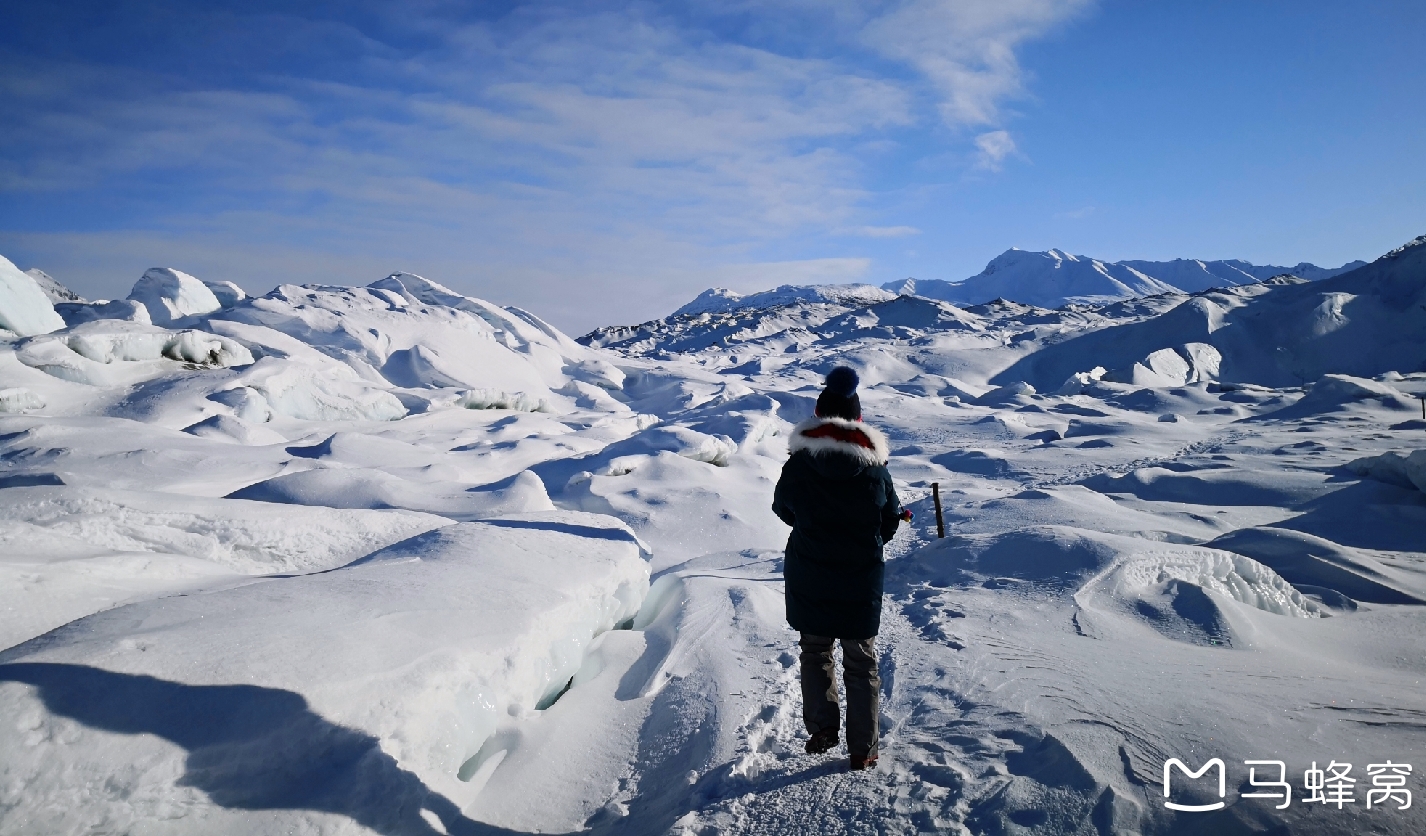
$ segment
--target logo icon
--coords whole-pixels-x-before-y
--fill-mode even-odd
[[[1185,805],[1166,800],[1164,806],[1168,809],[1185,812],[1206,812],[1224,808],[1227,804],[1222,800],[1226,795],[1226,766],[1220,758],[1214,758],[1208,761],[1198,771],[1191,771],[1179,758],[1172,758],[1164,763],[1163,787],[1165,800],[1171,798],[1171,781],[1172,769],[1176,767],[1190,779],[1199,779],[1212,768],[1217,767],[1218,793],[1220,800],[1215,803],[1200,805]]]

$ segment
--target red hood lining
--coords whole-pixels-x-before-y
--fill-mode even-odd
[[[801,432],[803,436],[810,438],[831,438],[835,440],[856,445],[869,450],[875,450],[874,444],[868,436],[859,429],[843,427],[832,423],[827,423]]]

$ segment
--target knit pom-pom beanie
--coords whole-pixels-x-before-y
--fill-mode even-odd
[[[825,379],[825,388],[817,400],[815,415],[822,417],[837,417],[849,420],[861,420],[861,406],[856,390],[860,379],[854,370],[846,366],[837,366],[829,372]]]
[[[843,398],[849,398],[855,394],[859,381],[858,375],[852,368],[845,366],[837,366],[827,374],[824,384],[826,389]]]

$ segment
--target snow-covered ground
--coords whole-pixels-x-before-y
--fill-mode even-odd
[[[149,270],[128,300],[86,302],[3,261],[0,269],[0,643],[0,833],[1053,833],[1422,833],[1426,761],[1425,553],[1426,238],[1363,268],[1314,283],[1285,281],[1052,310],[1005,302],[971,307],[881,291],[770,292],[757,301],[707,297],[669,319],[570,339],[532,314],[471,299],[409,273],[352,288],[283,286],[259,298],[173,270]],[[795,640],[783,619],[780,562],[787,531],[768,508],[792,424],[809,414],[823,374],[838,362],[858,368],[865,414],[892,438],[892,474],[916,521],[890,545],[881,647],[883,756],[874,772],[848,773],[844,754],[803,755]],[[1352,802],[1306,803],[1304,772],[1352,763]],[[1220,801],[1216,772],[1163,789],[1167,760],[1196,769],[1216,757],[1224,762],[1223,808],[1205,813],[1166,808]],[[1383,764],[1410,764],[1411,807],[1368,792],[1395,774]],[[1292,799],[1250,797],[1278,768],[1244,761],[1282,761]],[[931,485],[940,486],[948,537],[936,538]]]

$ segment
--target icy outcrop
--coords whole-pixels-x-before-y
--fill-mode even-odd
[[[286,439],[279,434],[260,425],[250,424],[238,417],[223,415],[214,415],[206,419],[184,428],[184,432],[198,437],[233,442],[246,445],[268,445],[284,443]]]
[[[241,287],[230,281],[204,281],[203,283],[213,294],[223,309],[229,309],[248,298],[247,294]]]
[[[271,420],[272,410],[265,397],[255,389],[244,385],[210,394],[207,399],[223,405],[231,409],[236,417],[245,422],[253,424],[261,424]]]
[[[1347,469],[1361,476],[1399,486],[1426,492],[1426,450],[1417,450],[1405,455],[1390,452],[1375,456],[1356,459],[1344,465]]]
[[[998,406],[1016,402],[1016,399],[1036,394],[1035,388],[1024,381],[1015,381],[998,387],[987,392],[975,399],[975,404],[991,406]]]
[[[612,391],[618,391],[622,389],[626,376],[624,372],[608,361],[598,358],[590,358],[576,361],[565,367],[566,373],[578,380]]]
[[[1217,380],[1223,357],[1211,344],[1193,342],[1172,348],[1165,348],[1152,352],[1128,368],[1111,371],[1101,376],[1105,380],[1149,387],[1168,387]]]
[[[264,358],[245,379],[245,384],[259,394],[274,412],[290,418],[315,421],[352,420],[393,421],[405,416],[408,410],[394,395],[361,380],[353,373],[341,376],[319,374],[306,367]]]
[[[204,282],[184,272],[171,268],[152,268],[147,271],[134,286],[127,298],[144,304],[152,321],[160,325],[169,325],[184,318],[216,312],[224,307]]]
[[[1147,591],[1163,591],[1173,581],[1186,582],[1203,589],[1211,590],[1239,602],[1266,612],[1298,618],[1315,618],[1321,616],[1320,608],[1270,568],[1251,558],[1229,552],[1210,549],[1178,549],[1171,551],[1150,551],[1134,555],[1116,566],[1106,577],[1104,583],[1112,589],[1115,596],[1130,601],[1142,598]]]
[[[681,426],[671,425],[651,427],[606,448],[600,456],[608,460],[607,475],[618,475],[631,472],[638,467],[639,457],[654,455],[660,452],[670,452],[691,460],[726,467],[729,457],[738,451],[738,444],[730,436],[700,432]]]
[[[23,337],[52,332],[64,327],[64,321],[55,311],[49,298],[33,277],[21,271],[11,262],[0,255],[0,328]]]
[[[564,343],[518,316],[484,302],[459,295],[414,275],[398,274],[366,287],[305,286],[285,285],[220,314],[213,320],[213,330],[230,330],[232,323],[262,327],[262,332],[246,331],[287,355],[315,350],[348,367],[356,376],[377,385],[419,389],[480,389],[525,394],[532,402],[556,402],[550,390],[568,381],[561,371],[571,359],[586,359],[589,351],[565,338]],[[423,301],[422,296],[450,301],[453,305]]]
[[[57,304],[65,302],[75,302],[82,303],[87,301],[54,278],[39,268],[30,268],[24,272],[34,279],[36,283],[52,303]]]
[[[1077,372],[1071,375],[1056,392],[1061,395],[1078,395],[1086,388],[1103,379],[1108,372],[1103,366],[1097,366],[1087,372]]]
[[[136,322],[147,325],[152,323],[148,308],[142,303],[127,299],[103,302],[63,302],[55,304],[55,309],[68,327],[103,319]]]
[[[539,477],[528,471],[491,485],[468,488],[458,483],[417,481],[375,468],[342,467],[315,469],[281,475],[230,493],[229,498],[278,503],[352,509],[374,509],[397,508],[439,515],[458,520],[479,520],[513,513],[552,511],[554,507]]]
[[[171,370],[174,362],[217,368],[251,365],[255,360],[246,347],[231,339],[206,332],[193,330],[174,331],[140,323],[97,320],[68,329],[66,333],[33,337],[20,344],[16,357],[23,364],[64,380],[96,386],[125,385]]]
[[[1306,395],[1294,404],[1264,417],[1291,418],[1341,410],[1348,405],[1374,403],[1384,408],[1399,411],[1407,411],[1415,409],[1415,401],[1389,385],[1372,380],[1341,374],[1327,374],[1312,385]]]
[[[254,806],[285,812],[317,786],[333,806],[358,821],[399,824],[403,832],[435,832],[416,812],[438,799],[453,810],[452,829],[462,820],[450,797],[467,801],[474,794],[468,780],[477,766],[519,742],[482,748],[500,728],[553,699],[580,668],[593,639],[634,617],[649,586],[649,571],[628,528],[612,518],[571,512],[548,512],[445,527],[398,543],[334,571],[252,584],[201,595],[134,604],[94,615],[44,645],[13,648],[3,656],[8,681],[0,685],[0,714],[38,724],[60,722],[44,698],[74,687],[95,687],[134,733],[163,728],[186,744],[177,746],[159,734],[124,734],[77,722],[63,740],[13,721],[0,728],[8,773],[20,786],[56,786],[73,795],[18,795],[5,820],[38,822],[43,832],[69,832],[69,809],[84,808],[84,820],[130,822],[151,808],[133,809],[132,799],[88,785],[93,764],[121,757],[145,767],[123,775],[151,804],[178,805],[199,790],[240,793],[245,805],[204,807],[203,832],[250,832]],[[80,700],[69,710],[87,715],[94,701]],[[128,638],[135,624],[144,624],[138,643]],[[52,785],[55,771],[69,777]]]
[[[456,405],[469,409],[501,409],[525,412],[550,412],[548,401],[534,398],[522,392],[511,393],[493,389],[473,389],[461,392],[456,399]]]
[[[0,413],[20,413],[44,408],[45,402],[41,396],[26,388],[20,387],[0,389]]]

